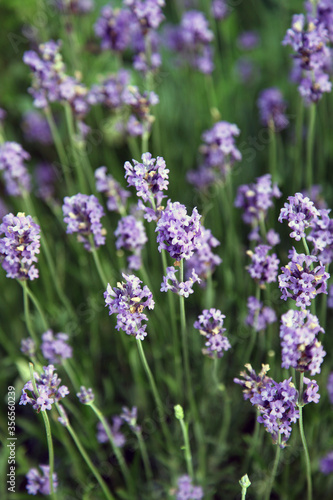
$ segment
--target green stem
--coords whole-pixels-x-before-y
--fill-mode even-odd
[[[34,341],[37,347],[39,343],[38,339],[37,341],[37,336],[33,328],[30,314],[29,305],[29,300],[27,290],[27,285],[26,281],[20,281],[20,283],[23,289],[24,310],[25,320],[28,331],[31,337]]]
[[[100,278],[103,286],[106,287],[109,282],[112,281],[112,275],[110,280],[108,280],[100,262],[98,251],[96,248],[92,235],[89,235],[89,239],[91,246],[91,252]]]
[[[312,189],[313,181],[313,154],[314,136],[315,124],[316,110],[316,106],[313,102],[310,107],[309,112],[310,113],[307,139],[306,148],[307,155],[306,162],[306,185],[308,190]]]
[[[65,103],[64,107],[65,109],[65,114],[68,132],[70,139],[71,149],[76,170],[79,186],[81,193],[87,193],[88,189],[85,178],[83,172],[82,166],[79,160],[75,135],[76,135],[74,127],[72,110],[69,103]]]
[[[130,491],[133,491],[131,477],[127,466],[121,453],[119,448],[115,444],[114,439],[110,430],[110,428],[104,416],[101,411],[97,408],[93,402],[88,404],[92,409],[102,424],[110,442],[112,449],[116,457],[123,475],[127,486]]]
[[[46,410],[41,411],[46,431],[47,442],[49,455],[49,471],[50,493],[53,500],[57,500],[57,496],[54,489],[53,479],[54,467],[54,453],[52,437],[51,429],[49,419],[47,415]],[[34,365],[31,363],[29,363],[29,367],[31,379],[36,396],[39,396],[36,383],[34,376]]]
[[[37,309],[42,321],[44,331],[48,330],[48,325],[41,307],[38,300],[37,299],[29,288],[26,281],[22,281],[18,280],[23,289],[25,290],[27,295],[30,297],[36,308]]]
[[[249,363],[250,361],[251,356],[257,337],[257,324],[259,312],[259,310],[257,310],[254,315],[252,331],[250,344],[248,348],[247,349],[247,353],[246,353],[248,361]],[[256,298],[259,302],[260,300],[260,291],[261,291],[259,286],[257,283],[256,288]]]
[[[272,178],[272,182],[276,182],[278,181],[277,174],[277,151],[276,136],[274,124],[273,120],[270,120],[269,127],[269,170],[271,174]]]
[[[298,192],[301,188],[302,170],[301,161],[302,157],[303,135],[304,108],[303,100],[302,97],[299,97],[299,101],[298,108],[296,116],[296,139],[294,148],[295,150],[294,160],[295,162],[294,167],[293,184],[293,188],[292,192]]]
[[[307,494],[308,500],[312,500],[312,487],[311,468],[311,464],[306,440],[304,431],[303,420],[303,404],[302,400],[303,390],[303,379],[304,375],[303,371],[300,375],[300,380],[299,403],[299,426],[302,443],[304,451],[305,458],[306,464],[307,489]]]
[[[281,434],[279,434],[278,437],[277,447],[273,468],[270,477],[269,483],[267,491],[265,498],[265,500],[269,500],[274,482],[279,462],[279,461],[281,450],[280,446],[281,442]]]
[[[145,470],[146,477],[149,483],[153,478],[153,473],[151,467],[150,460],[149,460],[146,447],[140,431],[135,432],[135,433],[138,440],[140,451],[142,458]]]
[[[184,452],[187,466],[187,470],[189,475],[193,480],[194,478],[194,474],[192,461],[192,457],[188,433],[188,425],[184,423],[183,419],[180,420],[180,423],[184,440]]]

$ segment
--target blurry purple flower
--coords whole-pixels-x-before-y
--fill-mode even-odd
[[[40,251],[40,227],[35,223],[30,215],[26,216],[19,212],[16,217],[11,213],[4,216],[0,228],[0,235],[5,234],[0,239],[0,261],[7,277],[22,280],[32,280],[38,277],[38,271],[34,264],[37,262],[37,255]]]
[[[55,369],[53,365],[43,367],[44,372],[40,375],[34,372],[34,378],[36,383],[37,395],[35,392],[32,381],[28,381],[24,386],[22,390],[22,394],[19,403],[21,405],[31,404],[38,414],[40,411],[51,410],[53,403],[58,401],[66,396],[69,392],[68,388],[64,385],[60,386],[61,380],[54,371]],[[29,397],[27,391],[31,393]]]
[[[86,14],[92,11],[94,7],[94,0],[53,0],[54,6],[58,8],[62,13],[71,14]]]
[[[200,486],[195,486],[192,484],[192,480],[189,475],[184,475],[179,477],[177,483],[177,489],[175,493],[175,500],[202,500],[204,495],[203,490]]]
[[[245,84],[250,83],[255,79],[255,77],[258,73],[258,69],[251,59],[247,57],[241,57],[236,61],[235,66],[235,70],[236,74],[241,81]]]
[[[123,419],[117,415],[112,418],[112,427],[107,421],[115,446],[118,447],[123,447],[126,441],[125,437],[120,431],[120,429],[123,424]],[[102,423],[98,421],[97,426],[97,440],[101,443],[105,443],[109,441],[109,439],[105,430]]]
[[[318,318],[305,310],[290,310],[281,316],[281,322],[280,333],[282,353],[282,368],[294,368],[300,372],[309,371],[312,376],[316,374],[320,373],[320,367],[326,354],[320,341],[316,338],[320,332],[324,333],[323,328],[319,324]]]
[[[101,8],[100,16],[94,26],[96,36],[101,39],[101,46],[102,50],[112,50],[118,52],[122,52],[130,45],[131,39],[131,26],[134,20],[131,12],[123,9],[113,9],[111,5],[108,4]]]
[[[100,83],[92,86],[87,95],[87,102],[91,105],[101,104],[108,109],[115,110],[120,109],[123,103],[122,97],[122,93],[129,83],[130,77],[130,73],[122,68],[118,73],[109,76]]]
[[[267,245],[258,245],[254,250],[254,252],[248,250],[247,254],[251,259],[251,263],[246,267],[251,277],[263,288],[267,282],[268,283],[275,282],[277,275],[279,263],[280,262],[275,253],[269,256],[268,253],[271,249],[271,247]]]
[[[238,36],[237,41],[238,46],[243,50],[252,50],[258,47],[260,40],[259,36],[256,32],[252,31],[245,31]]]
[[[261,122],[266,126],[273,129],[275,131],[281,131],[287,127],[289,123],[288,119],[285,114],[286,108],[286,104],[279,89],[274,87],[263,90],[260,94],[257,103],[259,110]]]
[[[284,220],[288,220],[288,225],[292,230],[289,237],[295,238],[296,241],[300,241],[301,238],[306,237],[305,229],[309,228],[320,214],[320,213],[316,208],[314,204],[309,198],[305,197],[300,193],[297,193],[293,196],[289,196],[288,199],[289,203],[285,203],[283,208],[282,208],[278,219],[280,223]]]
[[[108,284],[106,292],[104,293],[105,303],[109,308],[109,315],[117,314],[117,321],[116,330],[122,330],[128,335],[134,335],[136,339],[143,340],[146,335],[146,324],[142,325],[142,322],[149,320],[143,312],[146,307],[153,309],[155,304],[150,289],[145,285],[142,289],[140,285],[141,280],[133,275],[127,275],[123,273],[124,282],[118,282],[116,287],[112,289],[110,284]]]
[[[186,207],[178,202],[172,203],[169,199],[165,210],[161,211],[161,216],[157,223],[156,227],[158,247],[159,251],[167,250],[171,257],[179,261],[182,259],[188,260],[193,254],[196,248],[200,246],[201,234],[200,216],[196,208],[193,209],[191,216],[187,215]]]
[[[4,142],[0,147],[0,169],[3,173],[3,178],[6,190],[7,193],[12,196],[22,196],[24,192],[30,192],[31,188],[30,176],[24,163],[24,161],[30,159],[30,155],[23,149],[21,145],[15,142]]]
[[[49,127],[48,123],[44,116],[39,112],[35,110],[31,110],[24,114],[22,125],[23,130],[24,134],[26,140],[30,142],[36,142],[40,143],[44,145],[50,145],[53,141],[51,131]]]
[[[230,12],[229,5],[228,7],[228,2],[225,0],[212,0],[211,7],[211,13],[213,17],[217,20],[222,20],[226,18]]]
[[[291,260],[287,266],[281,268],[283,274],[278,276],[279,283],[279,287],[282,293],[281,298],[286,301],[289,297],[296,301],[296,306],[304,309],[311,305],[311,301],[320,293],[327,293],[327,281],[329,274],[325,271],[325,267],[320,264],[313,269],[309,268],[319,261],[316,256],[308,256],[304,254],[298,254],[294,248],[290,252],[288,256]]]
[[[64,333],[58,333],[54,336],[52,330],[48,330],[48,331],[42,334],[42,339],[41,350],[44,357],[46,359],[53,364],[61,364],[64,360],[72,357],[72,347],[67,344],[68,339],[68,335]]]
[[[122,248],[133,253],[136,259],[130,258],[128,259],[129,263],[129,269],[139,270],[142,266],[141,257],[141,253],[144,246],[148,240],[143,222],[141,220],[137,220],[132,214],[127,216],[123,217],[119,220],[117,228],[114,234],[116,238],[116,246],[117,250],[122,249]]]
[[[328,209],[319,209],[319,216],[313,220],[312,225],[312,229],[309,235],[307,235],[307,240],[312,242],[314,246],[314,252],[318,257],[322,264],[328,265],[332,262],[333,258],[333,220],[329,218],[330,210]]]
[[[94,241],[95,248],[105,244],[105,236],[106,232],[100,221],[101,217],[104,215],[104,211],[97,198],[93,195],[86,195],[80,193],[71,197],[65,197],[63,207],[64,222],[67,224],[67,234],[79,233],[78,234],[77,238],[79,242],[84,242],[84,249],[91,251],[92,249],[88,237],[92,234]]]
[[[327,306],[328,308],[332,308],[333,310],[333,285],[330,285],[328,295]]]
[[[124,90],[122,94],[123,103],[128,106],[130,114],[127,124],[127,132],[132,136],[139,136],[150,131],[155,118],[150,112],[150,107],[158,104],[159,100],[158,96],[153,92],[148,92],[146,91],[141,95],[137,86],[127,86]]]
[[[319,391],[319,387],[316,381],[314,380],[310,380],[309,378],[305,377],[304,376],[303,381],[303,382],[306,387],[304,391],[302,397],[304,405],[312,402],[316,404],[319,402],[320,396],[318,392]]]
[[[7,114],[7,113],[3,108],[0,108],[0,127],[4,122],[6,118]]]
[[[171,266],[166,269],[167,273],[166,276],[163,276],[163,281],[161,285],[160,291],[165,292],[171,290],[172,292],[184,297],[187,298],[193,293],[193,286],[195,282],[200,283],[200,279],[192,268],[192,272],[187,281],[183,282],[179,282],[174,274],[179,270],[172,266]],[[171,284],[168,282],[171,281]]]
[[[333,451],[329,451],[326,456],[323,457],[320,461],[319,468],[322,473],[326,475],[331,474],[333,471]]]
[[[163,20],[164,16],[162,12],[162,7],[166,6],[164,0],[124,0],[124,5],[129,7],[131,11],[134,15],[138,22],[144,34],[150,29],[157,29]]]
[[[45,495],[50,495],[50,469],[48,465],[40,465],[39,467],[42,472],[42,474],[35,468],[30,469],[26,475],[27,483],[26,487],[28,494],[34,495],[38,494]],[[53,472],[52,480],[53,478],[53,483],[54,491],[56,491],[58,485],[57,474]]]
[[[212,234],[210,230],[205,228],[201,225],[201,232],[200,243],[195,249],[192,257],[186,261],[186,277],[189,277],[189,274],[193,269],[197,275],[203,280],[212,274],[217,266],[218,266],[222,263],[222,259],[217,255],[213,254],[213,248],[217,247],[220,243]]]
[[[198,319],[194,324],[194,328],[198,329],[201,335],[203,335],[206,339],[205,345],[207,349],[203,349],[203,354],[207,355],[212,358],[222,358],[225,352],[231,348],[231,344],[225,335],[222,334],[227,330],[223,326],[225,315],[222,314],[220,310],[213,308],[203,310],[201,315],[199,315]]]
[[[34,358],[36,354],[36,346],[34,340],[31,338],[29,337],[25,339],[22,339],[21,344],[21,349],[20,347],[21,352],[31,358]]]
[[[104,166],[102,166],[95,170],[96,188],[98,192],[104,193],[107,197],[107,207],[109,211],[113,211],[124,214],[125,212],[127,198],[131,196],[130,192],[121,187],[121,185],[109,174],[107,174],[107,168]]]
[[[79,392],[76,394],[79,400],[82,404],[89,404],[93,402],[95,397],[91,387],[87,389],[83,386],[80,387],[80,392]]]
[[[132,407],[131,411],[128,407],[123,406],[125,407],[122,407],[122,412],[120,415],[123,421],[127,423],[133,432],[138,433],[142,432],[141,431],[141,427],[137,424],[137,407]]]
[[[327,390],[330,403],[333,404],[333,372],[330,372],[330,373],[327,380]]]
[[[35,165],[34,174],[37,186],[37,196],[46,201],[53,198],[55,190],[55,183],[57,178],[57,174],[54,166],[50,163],[44,161]]]
[[[271,308],[267,306],[263,306],[263,303],[253,296],[249,296],[247,303],[248,311],[249,313],[245,320],[246,324],[252,327],[257,331],[262,331],[266,329],[268,324],[274,323],[277,319],[275,311]]]

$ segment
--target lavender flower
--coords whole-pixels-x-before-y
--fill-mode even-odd
[[[259,423],[263,423],[266,429],[271,435],[274,443],[278,443],[278,436],[281,435],[281,442],[280,447],[284,449],[292,431],[291,423],[295,423],[299,417],[299,412],[297,409],[297,404],[298,393],[291,381],[291,377],[279,383],[266,376],[267,370],[270,368],[265,364],[258,376],[250,365],[245,365],[251,374],[249,375],[245,372],[240,372],[244,380],[234,378],[234,382],[244,386],[244,399],[250,399],[251,403],[257,407],[261,414],[257,419]]]
[[[280,223],[284,220],[288,220],[288,226],[293,230],[290,234],[290,237],[295,238],[296,241],[300,241],[301,238],[306,237],[305,229],[309,228],[315,220],[321,213],[316,208],[313,202],[308,197],[304,197],[302,193],[296,193],[295,196],[288,197],[289,203],[285,203],[283,208],[282,208],[278,219]]]
[[[320,461],[319,468],[322,473],[326,475],[331,474],[333,471],[333,451],[329,451]]]
[[[174,293],[178,294],[179,296],[183,296],[187,299],[193,292],[193,286],[195,282],[200,283],[200,279],[193,269],[191,275],[187,281],[183,282],[179,282],[174,274],[178,271],[172,266],[166,268],[167,273],[166,276],[163,276],[163,281],[161,285],[160,292],[166,292],[170,290]],[[171,281],[171,284],[168,282]]]
[[[204,132],[202,136],[204,143],[200,148],[200,152],[204,155],[204,162],[206,166],[219,169],[224,177],[227,174],[230,167],[232,165],[237,161],[241,161],[242,155],[235,145],[235,138],[240,134],[240,130],[235,124],[231,124],[225,121],[219,121],[212,128]]]
[[[213,248],[217,247],[220,243],[212,234],[210,230],[205,228],[201,225],[201,234],[200,241],[199,245],[195,249],[193,255],[186,262],[186,276],[188,277],[190,273],[194,271],[202,280],[205,279],[214,272],[215,268],[221,264],[222,260],[219,256],[214,254],[212,250]]]
[[[55,187],[55,183],[57,178],[57,174],[54,166],[50,163],[44,161],[35,165],[34,175],[36,182],[37,186],[36,195],[42,199],[47,201],[54,197]]]
[[[269,256],[268,253],[271,249],[271,247],[267,245],[258,245],[254,250],[254,252],[250,251],[247,252],[251,259],[251,264],[247,268],[250,275],[263,289],[266,283],[270,283],[276,281],[279,263],[280,262],[275,253]]]
[[[175,495],[176,500],[202,500],[204,495],[203,490],[200,486],[195,486],[192,484],[192,480],[189,475],[184,475],[179,477],[177,483],[177,489]]]
[[[28,338],[22,340],[21,343],[21,349],[20,347],[21,352],[31,358],[34,358],[36,354],[36,346],[34,341],[32,338],[28,337]]]
[[[245,31],[238,36],[237,42],[240,48],[244,50],[251,50],[255,49],[259,45],[260,41],[259,35],[256,32],[252,31]]]
[[[107,197],[107,207],[109,211],[114,211],[120,213],[124,213],[125,211],[127,198],[130,197],[130,192],[122,188],[120,184],[109,174],[107,174],[107,168],[104,166],[102,166],[95,170],[96,188],[98,192],[104,193]]]
[[[330,403],[333,404],[333,372],[330,372],[330,373],[327,380],[327,390]]]
[[[257,103],[259,109],[261,122],[266,126],[273,129],[275,131],[280,131],[284,129],[288,126],[289,122],[285,114],[286,108],[286,103],[283,99],[282,95],[279,89],[274,87],[263,90],[260,94]]]
[[[117,415],[112,418],[112,426],[108,423],[109,428],[115,445],[117,447],[123,447],[126,441],[125,437],[120,430],[120,429],[123,424],[123,419]],[[102,423],[98,421],[97,426],[97,440],[101,443],[105,443],[109,441],[109,439],[105,430]]]
[[[116,237],[116,246],[117,250],[122,248],[131,252],[134,254],[128,258],[129,265],[129,269],[139,270],[142,266],[141,253],[144,246],[148,240],[144,226],[142,221],[136,219],[133,215],[120,218],[116,231],[113,233]]]
[[[78,15],[86,14],[92,11],[94,7],[94,0],[53,0],[53,4],[63,13],[70,14],[75,14],[73,15],[80,14]]]
[[[333,42],[333,6],[331,0],[319,0],[316,4],[316,13],[315,17],[319,24],[323,25],[327,32],[330,42]],[[307,1],[305,3],[306,9],[309,15],[312,15],[314,3]]]
[[[312,223],[312,228],[311,232],[307,236],[307,240],[312,242],[314,246],[313,252],[317,255],[322,264],[328,265],[332,262],[333,258],[333,220],[329,217],[330,211],[329,209],[319,209],[319,216],[314,219]]]
[[[315,298],[319,293],[323,293],[327,294],[327,281],[329,274],[325,271],[325,267],[320,264],[313,269],[309,268],[318,260],[316,256],[308,256],[304,254],[298,254],[294,248],[290,252],[288,256],[291,260],[287,266],[281,268],[283,274],[278,276],[279,286],[282,294],[281,298],[286,301],[289,297],[296,301],[296,306],[304,309],[311,305],[311,300]]]
[[[7,115],[7,112],[2,108],[0,108],[0,127],[1,127],[5,120]]]
[[[252,327],[257,331],[262,331],[266,329],[268,325],[276,321],[277,319],[275,311],[271,308],[262,304],[256,297],[250,296],[247,301],[247,305],[249,313],[245,320],[246,324]]]
[[[147,207],[141,203],[140,206],[144,211],[145,213],[144,217],[149,221],[158,219],[162,208],[161,203],[165,196],[162,191],[167,190],[169,182],[168,179],[169,168],[167,170],[165,160],[161,157],[153,158],[149,152],[142,155],[142,164],[133,159],[133,167],[130,162],[126,161],[124,165],[126,178],[129,186],[135,187],[137,194],[145,203],[149,203],[152,207]]]
[[[318,392],[319,391],[319,387],[316,381],[310,379],[306,377],[303,377],[303,382],[306,387],[306,388],[303,392],[302,398],[303,402],[303,404],[307,404],[312,402],[317,403],[319,402],[320,396]]]
[[[154,117],[150,111],[150,107],[158,104],[159,100],[158,96],[153,92],[145,92],[141,94],[137,86],[129,86],[122,92],[122,99],[124,104],[128,106],[130,114],[127,124],[127,131],[130,136],[141,136],[145,133],[149,133],[153,122],[154,122]]]
[[[40,465],[39,467],[42,472],[42,474],[35,468],[30,469],[26,476],[27,480],[27,484],[26,487],[28,494],[34,495],[38,494],[45,495],[50,495],[50,467],[47,465]],[[58,485],[57,474],[53,473],[52,477],[53,481],[53,486],[55,492]]]
[[[230,11],[228,4],[225,0],[212,0],[211,5],[211,13],[214,18],[219,21],[224,19],[229,15]]]
[[[292,367],[301,372],[308,371],[313,375],[320,373],[320,367],[326,353],[323,348],[321,342],[318,341],[317,337],[320,332],[324,333],[324,329],[319,324],[318,318],[305,310],[290,310],[281,316],[281,322],[280,333],[282,352],[282,368],[288,368]]]
[[[116,330],[122,330],[128,335],[134,335],[136,339],[143,340],[146,335],[146,324],[142,325],[142,322],[148,320],[147,316],[142,311],[147,307],[152,310],[155,304],[150,289],[145,285],[142,289],[140,285],[141,280],[133,275],[127,275],[123,273],[124,282],[118,282],[116,287],[112,289],[109,283],[104,294],[105,302],[109,309],[109,315],[117,314],[117,321]]]
[[[165,6],[165,0],[124,0],[124,5],[128,6],[134,15],[144,34],[146,34],[148,30],[153,29],[157,29],[163,20],[164,16],[161,8]]]
[[[48,330],[48,331],[42,334],[42,341],[41,348],[44,358],[48,360],[51,364],[61,364],[64,360],[72,357],[72,347],[67,344],[68,339],[68,335],[64,333],[58,333],[54,336],[52,330]]]
[[[327,307],[329,308],[333,308],[333,285],[330,285],[329,290],[327,303]]]
[[[68,224],[66,234],[79,233],[77,237],[78,241],[84,243],[84,248],[90,251],[92,250],[91,244],[88,238],[91,234],[93,237],[95,247],[97,248],[101,245],[105,244],[105,236],[106,232],[100,221],[101,217],[104,215],[104,211],[97,198],[93,195],[79,194],[69,197],[65,197],[63,206],[64,222]]]
[[[101,46],[102,50],[112,50],[118,52],[122,52],[130,45],[131,39],[131,23],[133,23],[133,17],[132,13],[124,9],[113,9],[111,5],[105,5],[101,10],[100,15],[94,27],[96,36],[101,39]]]
[[[22,390],[22,394],[19,403],[23,405],[29,404],[39,413],[40,411],[51,410],[53,403],[58,401],[66,396],[69,392],[68,388],[64,385],[60,386],[61,380],[54,371],[55,369],[53,365],[43,367],[44,372],[40,375],[34,372],[34,377],[38,394],[36,394],[32,381],[28,381],[24,386]],[[31,393],[29,397],[27,391]]]
[[[198,329],[201,335],[207,338],[205,344],[207,348],[203,350],[203,354],[205,354],[212,358],[222,358],[225,351],[229,350],[231,347],[230,343],[226,336],[222,334],[227,330],[223,326],[225,316],[217,309],[212,308],[203,310],[201,315],[199,315],[198,319],[194,324],[194,328]]]
[[[80,392],[79,392],[76,394],[82,404],[89,404],[93,402],[95,398],[92,388],[85,389],[87,388],[83,386],[80,387]]]
[[[137,424],[137,407],[132,407],[131,411],[128,407],[123,406],[125,407],[122,407],[122,412],[120,415],[123,421],[127,423],[133,432],[138,433],[142,432],[141,431],[141,427]]]
[[[12,196],[22,196],[24,192],[30,192],[31,188],[30,184],[31,184],[30,176],[26,167],[23,162],[30,159],[30,155],[23,149],[21,145],[15,142],[5,142],[0,147],[0,169],[3,173],[3,178],[6,190],[7,193]]]
[[[178,202],[172,203],[169,199],[166,208],[161,212],[161,216],[157,223],[156,229],[157,235],[158,248],[160,252],[164,249],[167,250],[171,257],[179,261],[183,258],[187,260],[192,256],[195,250],[200,244],[201,235],[200,216],[196,208],[193,209],[191,216],[187,215],[186,207]]]
[[[47,121],[42,114],[35,110],[26,112],[23,118],[22,126],[24,134],[26,140],[30,142],[36,142],[40,143],[44,145],[50,145],[53,141],[51,131]]]
[[[2,224],[0,224],[0,235],[5,234],[0,239],[0,261],[7,277],[22,280],[32,280],[38,278],[38,271],[34,264],[37,262],[37,255],[40,250],[40,227],[33,220],[31,216],[27,216],[23,213],[19,212],[16,217],[10,213],[3,217]]]
[[[119,110],[123,103],[122,95],[124,90],[128,86],[130,78],[130,73],[122,68],[117,74],[110,75],[99,84],[93,85],[89,91],[87,97],[87,102],[91,105],[101,104],[107,108],[113,111]]]
[[[278,198],[282,195],[276,183],[272,184],[271,175],[267,174],[257,178],[255,183],[239,186],[235,202],[235,206],[244,210],[242,216],[244,223],[256,226],[258,225],[260,220],[262,220],[266,217],[268,209],[274,205],[274,198]]]

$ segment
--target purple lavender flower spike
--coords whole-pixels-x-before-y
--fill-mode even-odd
[[[163,276],[163,281],[161,285],[160,292],[166,292],[170,290],[174,293],[178,294],[180,296],[187,298],[193,293],[193,286],[195,282],[201,283],[201,281],[193,268],[192,272],[188,280],[184,282],[179,282],[174,274],[178,271],[175,267],[171,266],[166,269],[167,273],[166,276]],[[168,282],[171,281],[171,284]]]
[[[122,412],[120,416],[123,420],[123,421],[127,423],[133,432],[138,433],[142,432],[141,431],[141,427],[137,424],[137,407],[132,407],[131,411],[128,407],[123,406],[125,407],[122,407]]]
[[[130,27],[133,22],[133,17],[132,13],[124,9],[113,9],[111,5],[106,5],[101,9],[100,16],[94,26],[96,36],[101,39],[101,46],[102,50],[112,50],[116,52],[123,52],[130,45],[131,39],[131,32]]]
[[[24,134],[26,140],[30,142],[36,142],[40,143],[44,145],[50,145],[53,141],[51,131],[49,127],[48,123],[44,116],[39,112],[35,110],[31,110],[24,114],[22,125],[23,130]]]
[[[222,263],[222,259],[213,253],[213,248],[217,247],[220,243],[212,234],[210,230],[201,226],[201,233],[200,244],[196,248],[192,256],[186,262],[186,277],[189,277],[192,270],[203,280],[207,279],[208,276],[213,274],[215,268]]]
[[[247,252],[251,259],[251,264],[247,268],[250,275],[255,281],[259,283],[260,287],[264,288],[266,283],[275,282],[277,275],[279,263],[280,262],[275,253],[269,256],[268,253],[271,249],[271,247],[267,245],[258,245],[254,250],[254,252],[250,251]]]
[[[296,241],[300,241],[301,238],[306,237],[305,229],[310,227],[320,214],[312,201],[301,193],[297,193],[293,196],[288,197],[289,203],[285,203],[283,208],[282,208],[278,219],[280,223],[284,220],[288,220],[288,226],[293,230],[290,234],[290,237],[295,238]]]
[[[104,294],[105,303],[109,308],[109,315],[117,314],[117,321],[116,330],[122,330],[128,335],[133,335],[139,340],[143,340],[146,335],[146,324],[142,324],[143,320],[147,322],[148,318],[143,312],[146,307],[153,309],[155,304],[150,289],[145,285],[142,289],[140,285],[141,280],[133,275],[127,275],[123,273],[122,275],[125,281],[117,283],[117,286],[112,289],[109,283]]]
[[[329,209],[324,209],[319,209],[319,216],[313,220],[312,224],[312,228],[311,232],[307,236],[307,240],[312,242],[314,246],[313,252],[317,255],[322,264],[326,266],[332,262],[333,258],[333,220],[329,217],[330,211]]]
[[[225,316],[217,309],[212,308],[203,310],[201,315],[199,315],[198,319],[194,324],[194,328],[198,329],[201,335],[203,335],[206,339],[205,345],[207,349],[203,349],[203,354],[204,354],[212,358],[222,358],[225,352],[231,348],[231,344],[225,335],[222,334],[227,330],[223,326]]]
[[[44,357],[46,359],[53,364],[61,364],[64,360],[72,357],[72,347],[67,344],[69,338],[67,334],[63,333],[58,333],[54,335],[52,330],[48,330],[48,331],[42,334],[42,339],[41,350]]]
[[[52,4],[53,3],[62,13],[78,15],[86,14],[92,11],[94,7],[94,0],[53,0]]]
[[[95,398],[94,394],[91,388],[86,389],[86,387],[82,386],[80,388],[80,392],[77,393],[77,396],[82,404],[89,404],[93,402]]]
[[[282,368],[288,368],[292,367],[301,372],[310,371],[311,376],[320,373],[320,367],[326,354],[320,341],[316,338],[320,332],[324,333],[323,328],[319,324],[318,318],[310,313],[306,310],[290,310],[281,317],[280,338],[281,338],[282,358]]]
[[[7,193],[12,196],[22,196],[24,192],[31,192],[31,180],[27,168],[24,163],[25,161],[30,159],[30,155],[23,149],[21,145],[15,142],[5,142],[0,147],[0,169],[3,173],[3,179]]]
[[[138,220],[132,215],[124,216],[119,220],[117,228],[114,234],[116,237],[116,246],[117,250],[122,249],[122,248],[133,253],[134,255],[128,259],[129,263],[129,269],[139,270],[142,266],[141,257],[141,253],[144,246],[148,240],[144,226],[142,221]]]
[[[28,494],[34,495],[38,494],[45,495],[50,495],[50,469],[48,465],[40,465],[39,467],[42,472],[42,474],[35,468],[30,469],[26,475],[27,483],[26,487]],[[55,492],[57,489],[58,483],[57,474],[53,472],[52,480],[53,478],[53,486]]]
[[[303,382],[306,388],[304,389],[302,397],[304,405],[312,402],[315,403],[315,404],[319,402],[320,396],[318,392],[319,391],[319,387],[316,381],[310,379],[304,376],[303,381]]]
[[[87,102],[91,105],[101,104],[112,111],[116,111],[120,109],[123,103],[122,94],[125,89],[129,84],[130,74],[127,70],[121,69],[118,73],[110,75],[99,84],[96,84],[92,86],[87,95]]]
[[[34,372],[34,378],[36,383],[37,393],[36,395],[32,381],[29,381],[23,386],[22,393],[19,404],[25,405],[27,404],[31,404],[38,414],[40,411],[51,410],[53,403],[58,401],[66,396],[69,392],[68,388],[64,385],[60,386],[61,380],[54,371],[55,369],[53,365],[43,367],[44,372],[40,375]],[[30,392],[30,397],[28,393],[28,392]]]
[[[212,0],[211,7],[211,13],[214,18],[219,21],[224,19],[229,15],[230,11],[228,4],[226,0]]]
[[[331,404],[333,404],[333,372],[330,372],[330,373],[327,380],[327,387],[328,397]]]
[[[288,126],[289,122],[285,114],[286,108],[286,103],[283,99],[282,94],[279,89],[274,87],[263,90],[260,94],[257,103],[259,110],[261,122],[266,126],[271,128],[275,131],[280,131],[284,129]]]
[[[333,285],[330,285],[329,290],[327,303],[327,307],[329,308],[333,308]]]
[[[6,276],[13,279],[26,280],[33,280],[38,278],[38,271],[35,265],[40,249],[40,227],[33,220],[31,216],[19,212],[16,217],[11,213],[4,216],[0,228],[0,235],[5,235],[0,238],[0,261],[4,270],[7,272]]]
[[[256,297],[250,296],[247,301],[247,305],[249,313],[245,320],[246,324],[252,327],[257,331],[262,331],[266,329],[268,325],[276,321],[277,319],[275,311],[271,308],[262,304]]]
[[[239,46],[242,50],[251,50],[255,49],[259,45],[260,41],[259,35],[256,32],[252,31],[245,31],[238,36],[237,42]]]
[[[66,232],[69,234],[78,233],[77,238],[79,242],[83,242],[86,250],[91,251],[92,249],[89,240],[89,235],[93,236],[95,248],[105,244],[105,237],[106,231],[102,226],[100,219],[104,215],[104,211],[97,198],[93,195],[88,195],[80,193],[71,197],[65,197],[63,206],[64,222],[68,224]]]
[[[179,477],[177,483],[177,489],[175,493],[176,500],[202,500],[204,494],[203,489],[199,486],[195,486],[192,484],[192,480],[189,475],[184,475]]]
[[[1,127],[5,120],[6,119],[7,113],[3,108],[0,108],[0,125]]]
[[[304,254],[298,254],[294,248],[290,252],[288,256],[291,260],[287,266],[281,268],[283,274],[278,276],[279,286],[282,294],[281,298],[286,301],[289,297],[296,301],[296,306],[304,309],[310,306],[312,301],[318,293],[323,293],[327,294],[327,281],[330,275],[325,271],[325,267],[321,265],[316,256],[308,256]],[[310,269],[314,263],[319,263],[314,269]]]
[[[187,215],[186,207],[178,202],[172,203],[169,199],[166,208],[161,212],[161,216],[157,223],[156,227],[158,247],[159,251],[163,249],[167,250],[171,257],[179,261],[182,259],[188,260],[193,254],[196,248],[200,245],[201,233],[200,216],[196,208],[193,209],[191,216]]]
[[[331,474],[333,471],[333,451],[329,451],[320,461],[319,468],[322,473],[326,475]]]
[[[36,354],[36,346],[34,341],[32,338],[28,337],[28,338],[22,340],[21,343],[21,349],[20,347],[21,352],[31,358],[34,358]]]
[[[36,195],[42,199],[47,201],[54,199],[55,189],[55,185],[57,178],[57,173],[52,163],[42,161],[35,165],[34,175],[36,183]]]
[[[120,184],[109,174],[107,174],[107,168],[104,166],[102,166],[95,170],[96,188],[98,192],[104,193],[107,197],[107,207],[109,211],[114,211],[120,213],[125,213],[126,204],[127,198],[131,196],[130,192],[122,188]]]
[[[157,29],[161,23],[164,19],[164,16],[162,12],[162,7],[166,6],[164,0],[124,0],[124,5],[128,6],[135,17],[144,35],[151,29]]]
[[[127,131],[130,136],[141,136],[145,133],[150,132],[155,117],[150,113],[150,108],[158,104],[159,100],[158,96],[153,92],[145,92],[141,94],[137,86],[127,86],[122,93],[122,99],[124,104],[128,106],[130,114],[127,124]]]
[[[116,447],[123,447],[126,441],[124,434],[119,430],[123,424],[123,419],[117,415],[112,418],[112,426],[107,422]],[[102,423],[98,421],[97,426],[97,440],[101,443],[105,443],[109,441],[109,439],[105,430]]]

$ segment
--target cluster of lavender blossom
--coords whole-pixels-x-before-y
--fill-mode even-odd
[[[60,386],[61,380],[55,372],[55,369],[53,365],[44,366],[42,375],[34,373],[34,379],[27,382],[22,389],[22,393],[19,404],[24,405],[29,404],[39,413],[40,411],[51,410],[53,404],[68,395],[69,393],[67,386],[63,385]]]
[[[206,348],[202,350],[204,354],[212,358],[222,358],[225,352],[231,348],[231,345],[227,337],[223,333],[227,330],[223,326],[225,316],[217,309],[212,308],[203,310],[202,313],[194,324],[194,328],[199,330],[200,334],[204,336],[206,340],[205,344]]]

